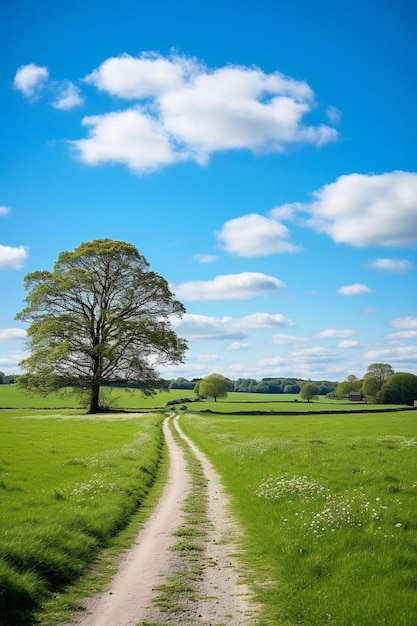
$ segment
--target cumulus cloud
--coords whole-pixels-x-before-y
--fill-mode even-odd
[[[242,317],[238,323],[241,328],[250,329],[259,329],[272,328],[278,326],[293,326],[294,322],[281,314],[255,313]]]
[[[180,319],[174,319],[172,322],[179,334],[191,340],[214,340],[223,339],[236,340],[237,345],[241,346],[240,340],[245,339],[248,331],[261,330],[285,326],[291,326],[295,323],[281,314],[272,314],[259,312],[238,318],[228,317],[213,317],[196,314],[186,314]]]
[[[338,293],[345,296],[353,296],[366,294],[372,291],[369,287],[363,284],[355,283],[355,284],[343,286],[338,289]]]
[[[135,99],[154,98],[160,96],[164,93],[180,88],[183,83],[187,66],[184,58],[184,64],[180,58],[175,57],[171,60],[154,53],[143,53],[140,57],[135,57],[125,54],[118,57],[111,57],[107,59],[84,79],[87,83],[94,85],[100,90],[123,99]]]
[[[21,246],[15,247],[0,245],[0,269],[4,268],[8,268],[19,269],[23,266],[28,256],[28,252],[26,246]]]
[[[315,363],[325,361],[335,361],[339,359],[339,356],[334,352],[321,346],[312,346],[295,350],[290,353],[290,358],[295,359],[301,363]]]
[[[402,345],[400,346],[375,348],[367,352],[365,356],[370,362],[384,362],[393,364],[395,370],[404,370],[406,371],[415,368],[417,363],[417,352],[414,345]]]
[[[404,316],[406,317],[401,317],[393,319],[390,323],[392,327],[399,328],[403,328],[408,329],[413,328],[417,328],[417,317],[413,316]]]
[[[83,119],[83,124],[89,128],[89,138],[78,141],[70,142],[70,144],[77,152],[84,163],[91,165],[110,162],[123,164],[135,172],[151,171],[165,165],[171,164],[181,158],[181,154],[175,152],[170,143],[170,139],[158,121],[151,118],[139,107],[122,111],[114,112],[98,116],[88,116]]]
[[[25,330],[18,328],[7,328],[3,329],[0,329],[0,340],[8,340],[25,339],[27,335]]]
[[[236,322],[232,317],[225,317],[219,318],[196,314],[186,314],[180,319],[176,319],[172,322],[179,334],[191,340],[200,340],[235,339],[237,340],[245,338],[246,334],[243,330],[237,327]]]
[[[223,245],[227,251],[238,256],[245,257],[267,256],[276,253],[288,253],[297,252],[301,249],[294,245],[289,241],[290,237],[289,231],[287,227],[281,223],[258,214],[249,214],[226,222],[216,234],[217,238]]]
[[[359,342],[358,342],[354,340],[344,340],[340,342],[337,345],[338,348],[345,349],[354,348],[359,346]]]
[[[387,258],[380,258],[371,262],[368,266],[372,269],[391,272],[398,273],[402,273],[412,269],[413,265],[410,261],[406,260],[395,259]]]
[[[64,81],[57,86],[57,91],[55,99],[52,104],[53,107],[60,110],[70,110],[82,104],[83,103],[83,99],[80,95],[79,89],[70,81]]]
[[[201,164],[207,163],[214,152],[235,149],[248,149],[257,153],[269,151],[278,152],[293,144],[308,143],[320,146],[337,139],[338,132],[329,125],[307,126],[302,121],[314,106],[314,95],[308,84],[276,72],[268,74],[258,68],[230,65],[212,70],[196,59],[174,54],[168,57],[152,53],[143,53],[136,58],[126,54],[107,59],[85,78],[86,82],[117,98],[132,101],[146,119],[148,127],[157,128],[166,137],[169,159],[164,152],[158,160],[152,153],[149,162],[137,160],[137,154],[142,152],[146,155],[148,146],[141,133],[136,134],[133,142],[125,135],[118,132],[119,118],[112,112],[87,118],[84,123],[92,129],[88,138],[71,142],[81,160],[90,164],[105,162],[121,162],[137,173],[161,167],[187,158]],[[103,125],[103,117],[108,130],[100,142],[95,141]],[[90,156],[92,150],[96,155],[93,161]]]
[[[417,173],[413,172],[395,171],[378,175],[353,174],[342,176],[335,182],[328,184],[313,193],[313,203],[303,205],[303,210],[310,214],[306,224],[318,232],[327,233],[336,243],[345,243],[358,247],[374,245],[397,246],[417,243]]]
[[[341,330],[333,329],[326,329],[314,335],[316,338],[329,339],[339,339],[353,336],[355,333],[355,331],[348,329]]]
[[[282,281],[272,276],[254,272],[241,272],[243,273],[216,276],[213,280],[205,281],[193,281],[182,283],[172,287],[173,291],[180,300],[197,301],[243,299],[248,299],[281,289],[285,286]]]
[[[297,344],[304,343],[308,340],[306,337],[290,335],[285,333],[275,333],[272,337],[273,343],[277,345]]]
[[[18,69],[14,77],[13,84],[14,88],[22,93],[26,97],[30,99],[35,99],[44,86],[49,76],[49,72],[47,67],[38,65],[33,63],[22,66]]]
[[[240,350],[244,351],[249,349],[249,345],[247,343],[238,341],[234,341],[228,345],[227,349],[231,351],[240,351]]]
[[[10,210],[10,207],[6,206],[2,205],[4,206],[0,206],[0,215],[5,215],[9,214]]]
[[[401,340],[417,339],[417,330],[405,330],[387,335],[387,339],[396,341]],[[417,328],[417,323],[416,326]]]

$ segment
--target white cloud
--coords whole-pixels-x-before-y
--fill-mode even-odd
[[[327,233],[336,243],[345,243],[359,247],[374,245],[395,246],[417,243],[417,173],[413,172],[395,171],[378,175],[353,174],[342,176],[335,182],[327,185],[313,193],[314,201],[310,204],[303,205],[303,210],[311,215],[306,224],[318,232]]]
[[[228,345],[227,349],[231,351],[242,351],[250,349],[248,344],[244,342],[234,341]]]
[[[215,261],[218,258],[214,255],[206,254],[196,254],[192,256],[194,257],[193,258],[202,264],[209,264]]]
[[[353,296],[366,294],[372,291],[368,286],[362,284],[356,283],[351,285],[343,286],[338,289],[338,293],[345,296]]]
[[[290,335],[283,333],[276,333],[272,336],[272,340],[275,345],[279,345],[296,344],[304,343],[307,341],[306,337]]]
[[[219,300],[242,299],[249,299],[285,287],[284,283],[277,278],[260,273],[252,272],[243,272],[239,274],[220,275],[209,281],[193,281],[180,284],[172,287],[177,297],[181,300],[198,301]]]
[[[0,329],[0,340],[13,340],[24,339],[27,337],[27,333],[24,329],[16,328],[6,328],[4,329]]]
[[[373,269],[378,270],[400,273],[402,273],[412,269],[413,265],[410,261],[406,260],[395,259],[385,258],[379,258],[370,263],[369,267]]]
[[[327,116],[330,124],[337,124],[341,119],[342,115],[341,111],[336,107],[334,106],[329,106],[326,111]]]
[[[393,319],[390,323],[392,327],[399,328],[417,328],[417,317],[413,316],[404,316],[406,317],[401,317]]]
[[[37,94],[43,87],[49,76],[49,72],[47,67],[38,65],[34,63],[31,63],[20,67],[17,71],[14,78],[13,83],[15,89],[20,91],[25,97],[32,99],[36,98]]]
[[[417,352],[416,347],[412,345],[406,346],[375,348],[368,351],[365,356],[372,362],[385,362],[395,365],[394,369],[397,371],[401,369],[415,368],[417,364]]]
[[[86,82],[94,85],[100,90],[121,98],[130,99],[140,99],[160,96],[165,92],[174,90],[180,87],[184,81],[185,67],[177,57],[171,60],[156,54],[143,53],[140,57],[133,57],[127,54],[106,59],[102,64],[85,78]]]
[[[345,349],[354,348],[359,346],[359,342],[358,342],[354,340],[344,340],[340,342],[337,345],[338,348]]]
[[[224,248],[229,252],[242,257],[246,257],[267,256],[276,253],[288,253],[297,252],[301,249],[288,241],[290,237],[289,232],[286,226],[276,221],[258,214],[249,214],[226,222],[218,233],[216,233],[217,239],[223,242]]]
[[[53,107],[60,110],[70,110],[77,106],[81,105],[83,103],[83,99],[80,95],[78,88],[70,81],[64,81],[57,86],[57,90],[56,97],[52,104]]]
[[[245,338],[246,333],[237,327],[235,320],[230,317],[224,317],[220,318],[194,314],[186,314],[180,319],[174,319],[172,322],[179,334],[191,340],[202,340],[235,339],[237,340]]]
[[[22,267],[24,263],[28,256],[28,252],[26,247],[24,246],[15,247],[0,245],[0,269],[5,268],[11,268],[18,269]]]
[[[239,327],[247,329],[261,329],[270,328],[278,326],[293,326],[294,322],[281,314],[255,313],[242,317],[238,323]]]
[[[394,333],[387,335],[387,339],[396,341],[401,340],[417,339],[417,330],[405,330],[407,331],[402,331]],[[417,323],[416,326],[417,328]]]
[[[355,331],[348,329],[341,330],[333,329],[326,329],[314,335],[316,338],[329,339],[339,339],[353,336],[355,333]]]
[[[119,112],[114,112],[99,116],[89,116],[84,118],[82,123],[90,129],[88,139],[70,142],[70,144],[76,151],[83,162],[90,165],[109,162],[124,164],[135,172],[151,171],[165,165],[171,164],[180,158],[179,153],[175,153],[170,144],[170,139],[159,124],[138,107]]]
[[[280,356],[275,356],[277,357],[270,357],[261,359],[256,362],[256,365],[259,369],[261,372],[263,368],[268,367],[274,367],[279,366],[285,363],[285,359],[284,358]]]
[[[136,133],[130,144],[130,150],[125,150],[126,136],[118,133],[119,121],[114,112],[88,118],[84,123],[93,127],[89,138],[71,142],[82,160],[90,164],[106,162],[121,162],[137,173],[174,163],[179,160],[190,159],[202,164],[207,163],[213,152],[234,149],[248,149],[255,152],[282,151],[289,144],[309,143],[320,146],[336,139],[339,133],[328,125],[303,126],[303,119],[314,107],[314,94],[307,84],[276,72],[268,75],[258,68],[231,65],[215,69],[208,68],[196,59],[173,55],[166,57],[156,54],[144,53],[137,57],[126,55],[109,58],[85,78],[86,82],[113,96],[134,101],[147,121],[147,127],[159,128],[154,140],[161,134],[165,136],[169,157],[163,152],[158,160],[153,152],[147,162],[148,144],[142,133]],[[96,138],[104,121],[108,130],[98,143]],[[142,159],[136,158],[139,153],[143,154]],[[91,160],[91,152],[96,155]]]
[[[292,351],[290,354],[290,358],[300,362],[301,363],[312,363],[324,361],[334,361],[339,359],[338,355],[334,352],[327,349],[321,346],[311,346],[313,347],[304,348],[297,350]]]
[[[257,330],[263,330],[278,327],[295,325],[293,321],[280,314],[254,313],[241,318],[225,317],[220,318],[207,316],[196,314],[186,314],[180,319],[175,318],[171,321],[175,327],[176,332],[190,340],[212,340],[227,339],[239,341],[246,338],[248,331]]]
[[[28,351],[11,351],[4,354],[0,354],[0,367],[3,369],[7,368],[7,373],[19,373],[19,363],[28,357]]]
[[[10,207],[6,206],[2,205],[4,206],[0,206],[0,215],[8,215],[10,211]]]

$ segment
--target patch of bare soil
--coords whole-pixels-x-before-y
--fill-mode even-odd
[[[249,588],[245,585],[239,573],[239,564],[235,555],[237,550],[235,539],[238,535],[238,530],[229,510],[227,500],[215,471],[207,459],[182,432],[175,418],[175,428],[201,464],[206,479],[208,523],[204,525],[203,547],[201,554],[193,555],[193,559],[199,561],[199,574],[192,582],[194,591],[174,607],[160,602],[160,588],[164,586],[170,587],[177,578],[183,582],[183,565],[185,556],[172,549],[179,539],[172,534],[183,526],[185,521],[184,506],[192,484],[183,449],[175,440],[168,425],[168,419],[164,423],[164,432],[169,450],[170,464],[168,479],[161,497],[153,513],[139,533],[132,547],[122,558],[117,573],[107,588],[100,595],[84,600],[85,612],[80,616],[76,616],[72,623],[82,626],[121,626],[156,625],[248,626],[256,623],[255,605],[252,600]]]

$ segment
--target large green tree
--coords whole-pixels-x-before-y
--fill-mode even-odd
[[[389,377],[387,381],[383,385],[381,391],[381,402],[388,404],[412,404],[417,398],[417,376],[411,373],[402,372],[398,372]]]
[[[373,363],[368,366],[366,374],[364,375],[362,391],[364,395],[379,397],[383,384],[395,373],[391,365],[384,363]]]
[[[212,373],[198,382],[195,389],[196,393],[197,393],[203,397],[209,398],[212,397],[216,403],[217,398],[222,398],[227,397],[228,393],[229,383],[227,379],[221,375],[216,373]]]
[[[315,383],[311,382],[308,382],[303,385],[302,386],[300,390],[300,396],[301,398],[310,402],[310,400],[317,398],[318,394],[318,387]]]
[[[181,363],[188,344],[174,332],[171,323],[171,316],[182,316],[186,309],[172,294],[165,279],[149,269],[149,263],[132,244],[108,239],[98,239],[81,245],[73,251],[60,253],[52,271],[36,271],[25,276],[26,300],[27,305],[15,318],[29,323],[28,332],[31,355],[20,364],[25,373],[18,378],[20,386],[46,393],[72,384],[76,390],[88,392],[90,414],[103,411],[100,401],[100,388],[110,381],[129,381],[140,382],[143,393],[153,393],[161,380],[155,368],[162,363]]]

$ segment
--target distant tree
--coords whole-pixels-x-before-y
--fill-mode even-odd
[[[5,375],[1,370],[0,372],[0,384],[3,384],[4,382]]]
[[[287,384],[284,388],[284,393],[289,394],[298,394],[300,391],[300,387],[296,384]]]
[[[234,390],[238,392],[249,392],[252,385],[256,385],[257,383],[258,382],[254,379],[249,378],[240,378],[235,382],[234,386]]]
[[[373,398],[377,398],[381,390],[381,388],[378,379],[369,376],[365,376],[362,383],[362,389],[361,389],[363,396],[365,396]]]
[[[37,271],[25,276],[25,287],[28,292],[26,308],[15,317],[30,324],[28,331],[31,355],[20,364],[26,373],[18,378],[18,385],[44,393],[70,385],[76,390],[87,394],[90,414],[105,410],[100,401],[100,389],[105,384],[114,381],[140,381],[143,393],[151,394],[158,388],[160,378],[154,367],[155,363],[181,363],[187,347],[186,341],[177,336],[172,327],[171,320],[173,316],[181,317],[185,310],[182,304],[175,299],[165,279],[149,269],[149,263],[133,245],[120,241],[102,239],[82,244],[73,251],[60,253],[52,271]]]
[[[398,372],[390,376],[384,383],[381,390],[381,401],[385,404],[411,404],[412,406],[414,400],[417,400],[417,376],[411,373]]]
[[[198,395],[208,398],[212,397],[216,403],[217,398],[224,398],[228,396],[229,383],[227,379],[221,375],[216,373],[212,373],[197,383],[198,391]]]
[[[271,393],[270,387],[272,386],[267,382],[265,380],[264,382],[260,382],[255,385],[251,388],[254,393]]]
[[[364,395],[373,396],[379,398],[382,387],[387,380],[395,373],[391,365],[383,363],[374,363],[369,365],[366,374],[364,375],[362,392]]]
[[[349,397],[350,392],[357,392],[361,391],[362,384],[362,380],[361,380],[354,375],[349,375],[345,380],[338,384],[334,392],[336,397]]]
[[[307,382],[301,387],[300,394],[301,398],[310,402],[310,400],[317,398],[318,392],[318,388],[316,384],[312,382]]]
[[[178,378],[172,381],[171,382],[169,386],[170,389],[194,389],[195,385],[195,382],[190,381],[182,377],[178,377]]]

